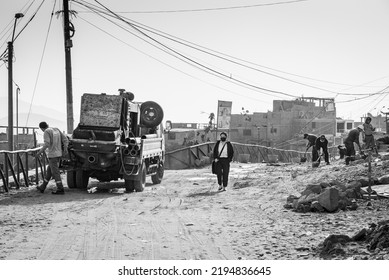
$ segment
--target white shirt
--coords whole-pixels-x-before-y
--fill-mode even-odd
[[[228,156],[227,146],[227,142],[224,142],[224,143],[220,141],[219,144],[218,150],[219,154],[220,154],[220,158],[227,158]],[[225,145],[224,150],[223,147],[223,145]],[[222,149],[223,149],[222,153],[221,151]],[[220,153],[221,152],[221,154]]]

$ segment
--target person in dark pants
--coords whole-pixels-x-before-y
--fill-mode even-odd
[[[338,145],[338,149],[340,157],[340,159],[343,159],[345,157],[346,153],[346,149],[344,145]]]
[[[364,133],[364,140],[367,149],[372,149],[374,150],[377,155],[378,153],[377,148],[374,137],[373,133],[375,132],[376,128],[372,126],[371,121],[372,120],[371,117],[367,117],[364,124],[363,123]]]
[[[68,140],[66,136],[57,128],[52,128],[45,122],[41,122],[39,125],[40,129],[44,132],[43,139],[44,137],[44,144],[41,149],[37,152],[36,156],[39,157],[47,148],[48,152],[47,156],[49,160],[49,166],[47,170],[46,178],[44,178],[44,182],[36,188],[42,193],[44,192],[48,183],[51,178],[54,178],[56,183],[57,188],[56,191],[52,191],[52,194],[64,194],[64,189],[59,169],[59,164],[62,156],[65,156],[67,152]],[[63,150],[61,149],[63,145]]]
[[[303,138],[308,140],[307,147],[305,152],[307,152],[310,147],[312,147],[312,162],[315,162],[318,158],[318,153],[316,147],[316,143],[317,137],[315,135],[311,134],[309,134],[305,133]]]
[[[230,163],[232,160],[234,152],[232,145],[227,139],[227,133],[223,132],[220,135],[220,140],[216,142],[213,152],[213,157],[216,164],[216,171],[219,188],[217,189],[220,191],[225,191],[228,184],[228,179],[230,167]]]
[[[318,138],[317,139],[315,145],[318,153],[320,153],[321,148],[324,155],[326,164],[328,165],[330,164],[329,161],[328,144],[328,141],[325,136],[326,135],[322,135]]]
[[[354,147],[354,143],[356,143],[360,151],[362,151],[361,146],[359,140],[360,131],[361,132],[363,131],[363,127],[364,126],[360,125],[358,127],[351,130],[350,131],[347,137],[344,141],[344,144],[346,148],[346,154],[345,161],[347,166],[351,160],[352,161],[355,160],[355,156],[356,152]]]

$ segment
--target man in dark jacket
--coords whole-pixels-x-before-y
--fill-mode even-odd
[[[216,142],[215,146],[213,150],[213,156],[216,166],[216,171],[219,188],[217,189],[220,191],[225,191],[228,183],[228,179],[230,167],[230,163],[232,160],[234,152],[232,145],[227,139],[227,133],[223,132],[220,135],[220,140]]]
[[[321,148],[324,155],[326,164],[329,165],[329,160],[328,145],[328,141],[325,136],[326,135],[322,135],[318,138],[317,139],[315,145],[318,153],[320,153],[320,150]]]
[[[351,130],[350,131],[347,137],[344,141],[344,144],[346,148],[346,158],[345,156],[346,165],[348,165],[350,161],[351,161],[355,160],[355,156],[356,152],[354,147],[354,143],[356,143],[360,151],[362,152],[361,146],[359,140],[360,132],[364,131],[363,130],[363,126],[361,125],[358,126],[358,127]]]
[[[315,135],[311,134],[309,134],[305,133],[303,138],[308,140],[307,147],[305,152],[307,152],[310,147],[312,147],[312,162],[315,162],[318,158],[318,153],[316,147],[316,143],[317,137]]]

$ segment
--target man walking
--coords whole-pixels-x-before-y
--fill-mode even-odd
[[[217,181],[219,186],[218,191],[225,191],[228,183],[228,179],[230,167],[230,163],[232,160],[234,152],[232,145],[227,139],[227,133],[223,132],[220,135],[220,139],[215,145],[213,152],[213,156],[216,166]]]
[[[57,128],[49,128],[49,125],[45,122],[41,122],[39,125],[40,129],[44,132],[43,139],[44,137],[44,144],[38,152],[36,156],[40,156],[40,154],[44,153],[47,148],[49,153],[47,154],[49,161],[49,166],[46,173],[46,177],[41,185],[36,188],[42,193],[44,192],[48,183],[52,176],[55,180],[57,189],[54,191],[52,191],[52,194],[64,194],[64,189],[61,178],[59,170],[59,165],[61,157],[67,155],[68,140],[66,136]],[[63,150],[61,149],[63,145]]]
[[[352,161],[355,160],[355,156],[356,152],[354,147],[354,143],[356,143],[361,153],[363,153],[360,145],[359,138],[360,134],[363,130],[363,126],[359,125],[358,127],[351,130],[350,131],[347,137],[344,141],[344,144],[346,148],[346,155],[345,160],[347,166],[351,160]]]

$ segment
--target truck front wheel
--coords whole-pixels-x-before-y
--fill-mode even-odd
[[[144,162],[143,162],[141,166],[141,169],[139,173],[139,180],[135,181],[134,182],[135,191],[138,192],[142,192],[144,190],[146,183],[146,166]]]
[[[89,176],[88,172],[81,170],[77,170],[76,173],[76,182],[77,188],[82,189],[86,189],[88,185],[89,180]]]
[[[130,193],[135,191],[135,187],[134,182],[133,180],[125,179],[125,188],[127,193]]]
[[[66,172],[67,179],[67,183],[68,187],[72,189],[77,187],[76,184],[76,173],[77,172],[73,171],[70,170]]]
[[[151,177],[153,184],[159,184],[163,181],[162,180],[164,173],[164,167],[161,163],[161,166],[160,164],[157,170],[157,173],[156,174],[151,176]]]

